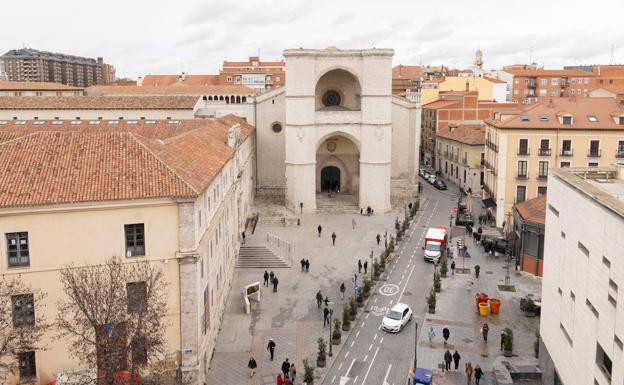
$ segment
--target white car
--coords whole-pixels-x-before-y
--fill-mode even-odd
[[[429,183],[433,184],[437,179],[436,175],[435,174],[431,174],[426,178]]]
[[[390,309],[384,317],[382,321],[382,329],[388,332],[398,332],[411,320],[412,316],[412,311],[408,305],[401,303],[397,303],[394,307]]]

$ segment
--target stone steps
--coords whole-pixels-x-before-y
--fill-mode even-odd
[[[274,227],[284,226],[285,222],[284,217],[282,216],[261,216],[258,221],[258,224],[262,226],[269,226],[267,227],[276,226]]]
[[[238,268],[286,268],[290,267],[288,263],[272,252],[271,250],[264,246],[241,246],[236,266]]]

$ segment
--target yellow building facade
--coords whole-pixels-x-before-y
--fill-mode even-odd
[[[421,92],[421,102],[423,105],[440,99],[438,95],[440,91],[478,91],[478,100],[494,100],[498,102],[506,102],[506,83],[502,81],[488,77],[468,76],[461,76],[457,77],[445,77],[442,82],[435,82],[431,83],[424,80]]]
[[[484,143],[485,129],[484,125],[460,125],[455,127],[450,127],[450,132],[438,133],[436,136],[436,144],[437,162],[435,167],[445,178],[467,191],[469,189],[474,193],[480,193],[483,180],[482,160],[484,156]]]

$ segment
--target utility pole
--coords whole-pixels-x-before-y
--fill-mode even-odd
[[[415,374],[417,366],[417,355],[418,337],[418,322],[415,322],[415,336],[414,355],[414,374]]]
[[[329,331],[329,352],[328,356],[331,357],[333,356],[332,349],[332,344],[333,346],[332,339],[332,321],[333,309],[330,309],[329,316],[329,325],[330,323]]]

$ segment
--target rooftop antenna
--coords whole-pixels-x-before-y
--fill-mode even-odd
[[[614,64],[614,46],[615,45],[611,44],[610,49],[610,64]]]

